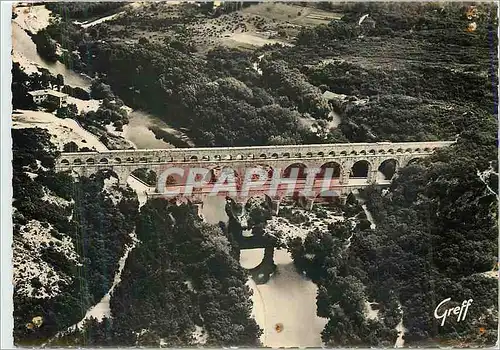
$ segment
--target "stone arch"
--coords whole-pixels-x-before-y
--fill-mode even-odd
[[[207,173],[204,179],[204,181],[205,181],[212,184],[216,183],[219,179],[220,176],[223,171],[233,171],[236,182],[238,183],[240,179],[238,172],[234,169],[230,167],[226,166],[215,166],[210,169]]]
[[[328,153],[328,156],[333,157],[337,154],[333,151],[332,151]]]
[[[339,163],[334,161],[330,161],[330,162],[325,163],[320,167],[320,171],[316,176],[317,179],[323,179],[327,173],[331,171],[331,178],[335,179],[336,178],[340,178],[342,171],[342,165]]]
[[[256,166],[256,167],[261,168],[267,171],[267,175],[268,179],[271,179],[275,170],[271,165],[264,163],[258,163]]]
[[[64,165],[69,165],[69,160],[67,159],[63,159],[59,162]]]
[[[300,169],[297,172],[297,178],[306,178],[307,174],[306,173],[307,166],[304,163],[298,162],[291,164],[284,169],[282,175],[283,178],[289,178],[292,174],[292,169],[296,168]]]
[[[366,155],[367,154],[366,150],[362,150],[358,153],[361,155]]]
[[[141,157],[139,160],[139,162],[143,163],[147,163],[148,161],[149,160],[145,157]]]
[[[411,148],[407,148],[405,151],[405,153],[412,153],[412,149]]]
[[[389,149],[387,152],[387,153],[392,154],[396,153],[395,152],[394,149]]]
[[[109,162],[107,158],[103,158],[101,159],[100,159],[99,163],[102,164],[108,164]]]
[[[375,155],[376,154],[376,150],[372,149],[371,150],[370,149],[368,153],[372,155]]]
[[[131,177],[131,176],[144,185],[146,185],[150,187],[156,187],[158,179],[158,176],[156,172],[146,167],[141,167],[133,170],[127,177],[127,178]]]
[[[233,158],[231,154],[227,154],[224,158],[226,160],[232,160]]]
[[[380,180],[392,180],[398,169],[398,165],[399,165],[397,160],[393,158],[389,158],[381,162],[378,168],[378,176]]]
[[[235,156],[235,160],[243,160],[244,158],[245,157],[241,154],[239,154]]]
[[[278,157],[280,156],[276,153],[273,153],[271,156],[271,158],[276,159],[280,158]]]
[[[214,159],[217,161],[221,161],[221,156],[219,155],[214,155]]]
[[[76,158],[75,160],[74,158],[73,164],[79,165],[82,164],[82,160],[78,158]]]
[[[127,163],[134,163],[134,158],[132,157],[127,157],[126,160]]]
[[[340,154],[342,156],[347,156],[347,151],[341,151]]]
[[[267,155],[265,154],[260,154],[259,158],[262,159],[267,159]]]
[[[210,161],[210,157],[207,155],[203,155],[201,160],[204,161]]]
[[[386,153],[384,149],[381,149],[377,152],[380,154],[385,154]]]
[[[314,156],[312,152],[307,152],[306,155],[306,157],[311,158]]]
[[[396,152],[397,153],[404,153],[404,150],[402,148],[398,148]]]
[[[117,164],[121,164],[122,161],[121,158],[117,157],[114,159],[114,162]]]
[[[324,152],[320,152],[322,151],[318,152],[317,156],[318,155],[320,157],[324,157]]]
[[[123,176],[123,174],[112,169],[106,168],[102,169],[99,169],[94,175],[94,176],[99,175],[104,176],[107,178],[109,178],[109,176],[113,177],[117,179],[118,184],[122,184],[126,183],[126,177]]]
[[[421,157],[415,157],[411,158],[407,161],[405,166],[409,166],[414,164],[421,160]]]
[[[189,160],[192,161],[198,161],[198,157],[194,155],[190,157]]]
[[[350,155],[357,155],[358,154],[356,150],[352,150],[350,153]]]
[[[352,166],[350,170],[350,178],[367,178],[369,177],[372,166],[370,162],[364,159],[355,162]]]
[[[299,152],[295,154],[294,157],[295,158],[302,158],[302,154]]]
[[[424,148],[424,152],[431,152],[431,149],[429,147],[425,147],[427,148]]]
[[[413,152],[417,153],[421,152],[421,149],[420,148],[416,148],[416,150],[415,148]]]
[[[94,158],[88,158],[86,161],[87,164],[95,164],[95,162]]]
[[[290,153],[286,152],[287,153],[283,153],[282,156],[284,158],[290,158]]]

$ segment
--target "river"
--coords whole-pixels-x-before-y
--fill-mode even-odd
[[[33,71],[33,65],[47,69],[54,75],[60,74],[64,76],[65,84],[75,87],[79,87],[84,89],[89,90],[91,83],[90,79],[69,69],[63,64],[60,62],[48,62],[42,59],[38,54],[36,50],[36,46],[29,35],[24,31],[18,23],[13,21],[12,24],[12,44],[14,55],[14,59],[12,60],[19,62],[23,68],[27,68],[28,73]]]
[[[285,250],[274,250],[274,261],[277,269],[266,284],[256,284],[250,276],[247,284],[253,291],[252,299],[253,303],[252,313],[258,324],[264,331],[260,339],[264,347],[322,347],[321,334],[327,320],[317,316],[316,303],[317,285],[297,272],[290,254]],[[221,197],[210,197],[204,202],[201,212],[206,221],[212,224],[216,224],[220,221],[227,222],[228,217],[225,211],[225,199]],[[264,253],[264,248],[241,250],[240,263],[244,268],[249,269],[256,267],[262,260]],[[283,329],[279,332],[275,330],[276,324],[281,324]]]

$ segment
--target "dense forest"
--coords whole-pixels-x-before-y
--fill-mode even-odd
[[[83,344],[89,346],[108,345],[119,346],[183,346],[200,342],[193,335],[197,327],[202,329],[201,335],[206,346],[258,346],[261,331],[251,315],[250,288],[246,286],[247,274],[232,256],[232,248],[227,237],[217,227],[203,223],[196,213],[194,208],[186,205],[180,206],[170,205],[166,200],[150,200],[141,209],[136,229],[139,245],[129,255],[120,284],[115,291],[111,300],[112,319],[97,323],[94,319],[87,322],[83,332],[74,332],[59,340],[58,345]]]
[[[496,45],[496,36],[491,34],[497,23],[494,6],[479,4],[475,32],[467,32],[466,6],[460,3],[443,6],[430,3],[400,5],[391,3],[365,4],[344,4],[344,17],[329,24],[303,28],[298,34],[295,46],[268,45],[254,52],[220,46],[213,47],[203,56],[192,43],[193,35],[185,28],[206,14],[187,4],[178,16],[169,18],[177,23],[153,25],[149,15],[139,19],[132,11],[117,19],[118,27],[125,23],[131,28],[126,32],[118,31],[110,24],[102,24],[98,28],[80,29],[68,20],[47,27],[48,35],[64,45],[68,52],[79,52],[62,60],[72,68],[101,77],[129,106],[148,110],[174,124],[189,129],[189,135],[198,145],[244,145],[389,140],[400,141],[452,139],[463,130],[464,120],[476,103],[490,112],[493,108],[492,74],[497,60],[489,53]],[[342,114],[341,128],[319,136],[300,124],[300,118],[312,116],[321,122],[333,108]],[[145,26],[155,32],[165,27],[172,36],[161,41],[138,37],[131,30],[143,30]],[[320,95],[326,89],[347,97],[328,102]],[[358,26],[356,20],[367,12],[376,26]],[[261,75],[253,68],[259,54],[265,55],[260,61]],[[125,45],[121,39],[132,37]]]
[[[134,228],[138,204],[135,193],[124,189],[115,189],[122,194],[122,199],[115,205],[107,194],[103,192],[104,180],[110,175],[98,174],[90,178],[81,177],[77,183],[70,174],[54,172],[54,159],[57,153],[46,130],[36,129],[12,129],[13,151],[13,199],[14,244],[22,244],[25,248],[15,254],[28,254],[22,260],[17,268],[22,272],[29,268],[30,250],[35,248],[36,241],[31,241],[24,233],[23,227],[38,222],[44,227],[50,228],[50,238],[40,249],[38,257],[33,260],[40,266],[48,265],[52,267],[52,278],[57,275],[67,282],[53,298],[38,298],[28,297],[26,293],[14,287],[14,318],[15,322],[14,339],[17,344],[40,344],[66,328],[81,320],[90,306],[96,304],[108,290],[112,282],[125,246],[131,244],[130,234]],[[41,281],[32,280],[28,282],[34,288],[50,294],[53,285],[42,285]],[[70,261],[61,248],[69,239],[76,258]],[[37,316],[43,317],[43,326],[33,329],[27,327],[32,318]]]
[[[321,25],[301,27],[292,46],[268,45],[252,50],[214,45],[208,49],[197,46],[191,27],[216,15],[212,12],[189,4],[180,6],[180,15],[162,17],[161,4],[153,4],[144,17],[129,9],[116,20],[85,29],[73,24],[72,19],[88,19],[115,11],[121,5],[60,3],[47,5],[62,17],[33,38],[40,53],[54,59],[56,41],[62,45],[64,53],[57,58],[69,67],[96,78],[90,95],[105,100],[99,111],[78,117],[72,107],[59,111],[60,116],[80,118],[89,127],[101,127],[112,122],[118,130],[128,119],[120,109],[122,101],[133,108],[147,110],[177,127],[183,127],[198,146],[225,146],[347,142],[454,140],[458,143],[401,170],[388,191],[370,188],[361,193],[377,224],[373,230],[360,215],[355,225],[336,224],[287,243],[297,268],[318,285],[317,314],[329,320],[321,336],[326,346],[392,346],[397,336],[396,326],[403,321],[405,346],[453,345],[493,345],[497,338],[497,280],[486,275],[497,261],[498,214],[497,66],[496,6],[492,4],[478,4],[475,16],[467,15],[468,3],[358,3],[320,4],[321,8],[343,13],[342,19]],[[59,296],[50,300],[15,297],[16,340],[20,343],[40,342],[81,319],[87,309],[106,292],[133,227],[140,242],[130,255],[110,304],[113,317],[101,322],[89,319],[83,332],[74,332],[60,339],[60,344],[177,346],[196,343],[192,333],[203,328],[207,346],[258,345],[259,328],[250,315],[249,289],[245,285],[247,275],[235,259],[235,241],[215,227],[204,224],[188,205],[177,207],[160,200],[148,201],[138,215],[136,197],[126,189],[121,203],[115,206],[103,193],[105,173],[76,183],[69,175],[52,172],[54,154],[47,133],[32,130],[14,131],[14,240],[29,219],[50,224],[55,234],[63,232],[75,242],[90,242],[75,247],[83,265],[65,263],[62,256],[51,250],[42,258],[72,279]],[[26,93],[33,88],[65,85],[46,74],[27,76],[16,65],[13,69],[14,107],[34,108]],[[475,300],[464,323],[451,319],[441,328],[433,317],[435,305],[450,296],[454,307],[469,297]],[[45,187],[73,204],[63,208],[43,200]],[[33,331],[24,326],[35,315],[44,314],[44,326]],[[368,319],[364,314],[366,301],[378,307],[378,319]],[[332,110],[342,117],[338,129],[328,128]],[[314,131],[303,122],[312,119],[318,127]],[[358,203],[346,208],[358,214]],[[25,166],[38,176],[31,179]],[[255,220],[263,224],[267,218]]]
[[[364,228],[355,233],[347,251],[342,250],[350,231],[344,227],[335,227],[328,232],[314,232],[303,241],[297,240],[290,245],[297,267],[308,274],[320,287],[317,300],[318,314],[330,319],[323,333],[324,343],[332,345],[368,344],[379,346],[395,335],[390,332],[402,319],[407,331],[404,336],[405,344],[429,346],[440,344],[472,344],[493,345],[497,338],[497,280],[482,273],[491,271],[497,260],[497,229],[498,195],[493,189],[498,188],[498,176],[490,170],[496,169],[497,140],[494,133],[495,121],[490,115],[472,120],[468,132],[462,133],[456,145],[438,152],[435,156],[401,170],[389,193],[383,194],[375,188],[364,192],[368,206],[378,224],[375,230]],[[433,314],[436,303],[450,297],[457,306],[461,300],[472,298],[476,304],[470,311],[468,322],[457,323],[455,319],[440,328]],[[385,329],[375,322],[369,323],[363,318],[364,303],[368,300],[377,304],[380,318],[387,327]],[[306,256],[315,255],[312,262]]]

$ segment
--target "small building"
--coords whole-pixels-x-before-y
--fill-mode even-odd
[[[32,97],[34,102],[38,105],[42,104],[44,102],[54,103],[59,108],[67,103],[67,99],[68,95],[64,93],[53,90],[46,89],[44,90],[37,90],[28,92]]]

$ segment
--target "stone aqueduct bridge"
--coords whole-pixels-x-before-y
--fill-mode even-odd
[[[116,173],[119,183],[125,183],[130,174],[136,170],[143,168],[154,171],[159,179],[163,172],[172,167],[183,168],[203,168],[207,169],[230,168],[236,172],[237,176],[243,178],[245,169],[255,167],[260,165],[283,171],[288,167],[295,164],[299,164],[308,168],[319,168],[329,163],[337,164],[339,171],[337,182],[340,189],[341,195],[346,195],[354,188],[361,188],[373,184],[389,184],[391,179],[382,180],[377,175],[379,168],[384,162],[393,160],[397,168],[405,166],[413,160],[430,155],[437,149],[451,145],[455,141],[441,141],[437,142],[415,142],[393,143],[388,142],[374,143],[356,143],[270,146],[238,147],[190,148],[162,149],[124,150],[114,150],[95,152],[62,153],[56,160],[56,170],[63,171],[70,170],[81,176],[88,176],[100,170],[109,169]],[[353,178],[352,168],[358,163],[363,163],[366,168],[364,177]],[[205,195],[205,191],[193,192],[193,197]],[[161,192],[155,195],[161,196]]]

